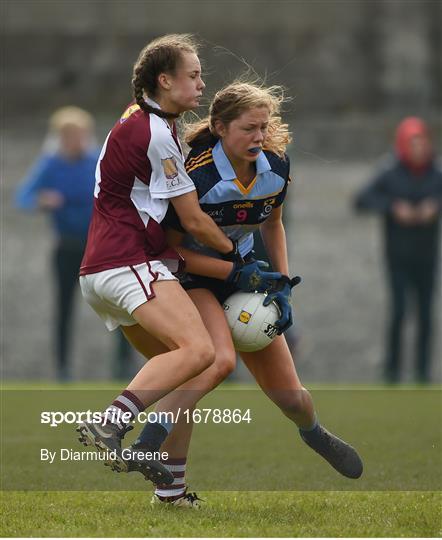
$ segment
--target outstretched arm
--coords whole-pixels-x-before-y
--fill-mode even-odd
[[[290,280],[289,273],[287,247],[285,231],[282,219],[282,205],[273,210],[265,222],[261,225],[260,230],[264,245],[271,262],[274,269],[280,271],[282,275],[281,279],[269,290],[263,305],[268,305],[272,302],[276,303],[280,311],[280,317],[275,324],[278,328],[278,334],[285,332],[293,323],[293,316],[291,304],[291,289],[302,280],[297,276]]]
[[[215,223],[212,218],[202,211],[200,207],[196,191],[192,191],[185,194],[169,199],[175,210],[184,229],[202,243],[214,249],[223,254],[231,252],[234,247],[232,242]]]
[[[170,230],[166,233],[169,245],[173,246],[181,255],[185,261],[185,268],[187,272],[198,275],[219,279],[234,285],[243,291],[250,292],[256,291],[263,292],[267,290],[277,281],[281,278],[280,272],[267,272],[266,269],[268,265],[261,261],[253,261],[245,262],[239,257],[236,261],[232,262],[204,255],[185,248],[180,245],[183,238],[183,234],[175,230]]]
[[[168,229],[166,235],[168,244],[178,251],[185,261],[185,270],[190,273],[203,276],[224,280],[227,278],[232,271],[234,263],[232,262],[204,255],[186,248],[181,245],[185,234],[173,229]]]

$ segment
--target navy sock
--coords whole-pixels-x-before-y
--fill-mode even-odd
[[[159,450],[162,444],[166,438],[169,433],[166,427],[165,427],[159,423],[148,423],[144,428],[141,433],[138,439],[134,443],[134,447],[147,449],[151,451],[155,451]]]
[[[308,434],[310,432],[318,431],[317,430],[320,424],[315,413],[313,424],[310,427],[306,428],[299,428],[300,433],[304,434]]]

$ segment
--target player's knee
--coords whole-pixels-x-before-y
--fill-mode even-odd
[[[210,339],[209,339],[193,343],[190,348],[189,354],[192,359],[193,367],[197,374],[203,371],[209,367],[214,363],[215,359],[215,349],[213,344]]]
[[[236,363],[236,352],[229,350],[222,350],[217,352],[215,362],[215,384],[219,384],[221,382],[225,379],[234,371]]]
[[[200,354],[201,356],[201,362],[204,367],[202,368],[205,369],[211,366],[215,361],[216,356],[216,352],[213,344],[210,340],[205,343],[205,344],[203,349]]]

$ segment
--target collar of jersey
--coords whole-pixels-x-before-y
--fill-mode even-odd
[[[219,140],[212,150],[212,154],[215,165],[223,181],[232,181],[236,179],[236,175],[231,164],[224,151],[221,142]],[[271,167],[264,153],[261,150],[256,161],[256,165],[257,175],[270,171]]]
[[[161,109],[160,105],[156,102],[150,98],[146,96],[145,98],[144,98],[147,104],[154,108]]]
[[[154,108],[161,109],[160,105],[158,103],[146,96],[145,98],[144,98],[147,104]],[[161,119],[170,131],[176,136],[176,129],[172,128],[171,127],[167,120],[164,118],[160,117]],[[175,122],[174,125],[175,127]]]

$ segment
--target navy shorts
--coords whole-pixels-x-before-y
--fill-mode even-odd
[[[240,290],[236,285],[229,284],[222,280],[188,273],[183,273],[179,278],[180,283],[185,290],[200,289],[206,289],[212,292],[219,302],[222,305],[226,299],[234,293]],[[247,262],[255,260],[253,256],[254,252],[252,251],[244,256],[244,260]]]
[[[222,280],[191,274],[185,274],[180,280],[181,285],[185,290],[200,289],[206,289],[212,292],[221,305],[233,293],[239,290],[235,285],[229,284]]]

